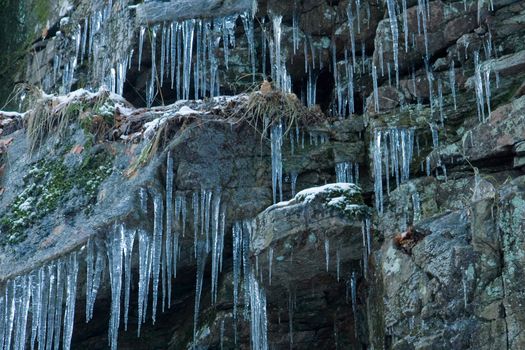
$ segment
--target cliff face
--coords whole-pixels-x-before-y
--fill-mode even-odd
[[[523,287],[525,215],[525,1],[258,1],[153,1],[142,3],[115,1],[46,1],[7,3],[0,24],[12,28],[1,40],[3,69],[0,76],[6,86],[20,81],[5,108],[18,112],[0,112],[0,345],[2,349],[45,348],[215,349],[232,348],[509,349],[525,348]],[[31,4],[41,10],[25,16]]]

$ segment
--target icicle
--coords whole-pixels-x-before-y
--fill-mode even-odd
[[[383,213],[383,196],[382,191],[383,187],[382,180],[382,164],[385,163],[385,177],[387,181],[387,188],[389,192],[389,178],[391,174],[389,168],[395,176],[397,185],[408,180],[410,173],[410,166],[413,154],[414,136],[414,129],[395,128],[391,128],[386,130],[379,130],[377,128],[374,132],[373,156],[374,162],[374,184],[376,207],[379,213]]]
[[[273,249],[274,248],[270,247],[268,253],[268,262],[269,266],[268,267],[268,272],[269,284],[271,287],[272,276],[272,272],[273,254]]]
[[[149,235],[143,230],[139,230],[139,272],[138,295],[138,336],[140,336],[141,324],[145,322],[146,317],[147,305],[150,281],[151,273],[151,244]]]
[[[175,81],[175,74],[177,58],[177,50],[178,30],[179,26],[175,22],[171,22],[170,27],[170,31],[171,35],[170,40],[170,59],[171,57],[170,64],[170,69],[171,87],[172,91],[174,89]]]
[[[53,342],[54,338],[54,333],[55,329],[54,324],[55,317],[56,301],[56,261],[48,265],[49,287],[48,301],[47,316],[47,322],[46,345],[46,349],[52,349]]]
[[[279,121],[274,121],[271,127],[271,142],[272,164],[272,178],[273,198],[273,202],[277,204],[277,199],[279,198],[279,202],[283,200],[282,189],[282,145],[283,133],[282,120],[277,120]],[[280,193],[278,198],[276,193]]]
[[[491,113],[491,97],[490,76],[490,67],[484,67],[484,72],[483,70],[484,76],[485,96],[486,103],[487,107],[487,116],[490,117]]]
[[[193,42],[195,26],[195,19],[185,20],[183,26],[183,35],[184,39],[183,42],[184,46],[183,77],[183,99],[185,100],[189,99],[190,89],[190,82],[193,51]]]
[[[167,26],[163,23],[161,34],[161,46],[160,67],[160,87],[164,86],[163,85],[164,80],[165,62],[166,46]]]
[[[347,8],[348,26],[351,44],[352,62],[352,72],[356,64],[356,46],[355,42],[354,23],[354,17],[353,15],[351,2],[349,2]]]
[[[31,349],[33,350],[38,333],[38,329],[40,317],[42,306],[42,287],[41,276],[43,273],[43,268],[39,268],[34,274],[33,278],[33,282],[31,286],[31,311],[32,315],[31,334]],[[0,325],[4,320],[1,310],[5,310],[7,307],[5,301],[3,306],[2,303],[2,296],[0,296]],[[0,335],[4,335],[2,329],[3,329],[5,325],[0,327]],[[0,340],[0,345],[2,343]]]
[[[88,31],[89,17],[86,17],[84,20],[84,25],[83,27],[82,40],[81,46],[80,61],[82,65],[86,52],[86,48],[87,38]]]
[[[212,216],[212,273],[211,290],[212,304],[216,304],[217,298],[219,270],[222,257],[222,251],[224,243],[224,238],[222,234],[221,235],[220,224],[221,217],[220,214],[221,198],[220,189],[218,189],[213,197],[212,213],[210,213]]]
[[[66,303],[66,308],[64,316],[63,346],[62,348],[66,350],[70,349],[74,323],[75,315],[75,306],[77,286],[77,282],[78,272],[79,266],[77,256],[76,252],[69,255],[67,266]],[[116,348],[116,341],[115,343],[115,350]]]
[[[59,348],[61,333],[62,321],[63,301],[64,283],[65,285],[64,276],[64,262],[61,260],[57,260],[57,279],[56,300],[54,322],[54,349],[58,350]]]
[[[412,195],[413,216],[413,223],[417,222],[421,220],[421,207],[419,194],[416,190]]]
[[[245,277],[248,281],[248,287],[250,299],[250,307],[251,315],[250,319],[251,331],[250,333],[252,349],[255,350],[267,350],[268,348],[267,328],[268,326],[266,304],[266,296],[264,290],[260,288],[256,278],[251,272],[249,276]]]
[[[255,48],[254,29],[254,19],[251,13],[247,13],[241,14],[241,18],[243,23],[245,34],[247,38],[248,43],[248,47],[252,69],[252,80],[255,81],[256,67],[256,52]],[[295,43],[294,46],[295,48]]]
[[[444,116],[443,97],[443,91],[442,82],[440,78],[438,81],[438,102],[440,113],[440,119],[441,127],[444,127],[444,122],[445,116]]]
[[[138,71],[140,71],[141,67],[142,57],[144,40],[145,32],[146,28],[143,26],[141,26],[139,30],[139,45],[138,64]]]
[[[355,0],[356,5],[357,23],[357,33],[361,33],[361,23],[360,12],[361,8],[360,4],[360,0]]]
[[[150,107],[152,106],[155,96],[156,74],[156,49],[157,31],[159,27],[158,25],[152,28],[151,33],[151,61],[152,63],[150,79],[149,83],[147,85],[147,94],[146,98],[147,106]]]
[[[449,82],[452,95],[454,104],[454,110],[457,110],[456,90],[456,81],[455,74],[454,61],[452,60],[450,65],[449,74]]]
[[[276,87],[286,92],[286,71],[285,62],[282,61],[281,45],[282,37],[282,29],[281,25],[282,21],[282,15],[272,15],[272,20],[274,33],[275,55],[275,61],[274,68],[275,72],[272,71],[272,74],[276,83]]]
[[[356,273],[352,271],[350,283],[351,285],[351,294],[352,310],[354,322],[354,328],[357,329],[357,281]],[[355,331],[357,335],[357,330]]]
[[[324,241],[325,257],[326,270],[328,273],[329,267],[329,260],[330,256],[329,243],[329,239],[327,238],[326,237]]]
[[[162,196],[158,193],[154,193],[154,227],[153,240],[151,249],[153,288],[152,317],[154,325],[156,320],[157,303],[158,299],[158,288],[159,284],[161,263],[162,243],[163,239],[162,235],[163,227],[163,210],[164,212]]]
[[[407,2],[406,0],[402,0],[403,21],[403,25],[405,44],[405,52],[409,53],[408,52],[408,40],[409,32],[408,23],[407,6]]]
[[[398,51],[398,28],[396,12],[394,0],[386,0],[389,15],[391,32],[392,32],[393,56],[396,75],[396,86],[400,85],[399,84],[399,74]]]
[[[92,319],[94,306],[101,280],[102,272],[105,266],[105,262],[104,251],[102,245],[98,240],[94,241],[90,240],[88,244],[86,256],[87,273],[86,280],[86,322],[88,322]]]
[[[125,282],[124,286],[125,290],[124,311],[124,323],[125,331],[127,331],[128,325],[128,319],[130,298],[131,286],[131,278],[132,258],[133,248],[135,240],[136,232],[135,230],[125,230],[123,234],[123,242],[124,264]]]
[[[15,324],[16,306],[17,295],[16,284],[15,280],[10,280],[12,281],[7,281],[5,288],[5,304],[6,306],[4,312],[4,328],[5,328],[3,336],[3,349],[7,350],[11,349],[12,337],[13,332]],[[11,293],[9,292],[11,289]]]
[[[242,259],[243,234],[242,229],[242,222],[235,222],[233,226],[232,232],[233,248],[233,323],[235,340],[235,344],[237,344],[237,314],[238,296],[240,283],[240,279]]]
[[[383,197],[382,174],[382,150],[381,148],[382,134],[381,130],[376,129],[374,132],[373,162],[374,168],[374,183],[375,201],[375,205],[377,210],[381,215],[383,212]]]
[[[434,108],[435,102],[434,104],[433,84],[434,78],[430,64],[428,61],[425,61],[425,67],[426,73],[429,89],[429,96],[430,112],[432,116],[434,112]]]
[[[122,259],[124,239],[124,229],[123,225],[115,227],[114,232],[111,234],[106,243],[109,266],[110,281],[111,289],[111,306],[108,341],[110,348],[113,350],[117,350],[118,333],[120,321],[120,308],[123,272],[123,263]]]
[[[297,184],[298,174],[296,171],[294,171],[290,174],[291,182],[292,197],[295,197],[296,193],[296,188]]]
[[[299,48],[299,20],[298,7],[297,0],[294,0],[294,6],[292,20],[292,27],[293,45],[293,49],[294,55],[296,54]]]
[[[372,65],[372,76],[373,80],[374,98],[374,108],[376,113],[378,113],[380,109],[379,106],[379,100],[378,83],[377,70],[375,65]]]
[[[44,349],[46,344],[47,328],[47,321],[48,307],[50,286],[51,282],[50,281],[48,272],[48,268],[45,266],[40,269],[39,274],[39,282],[41,286],[42,300],[40,311],[40,316],[38,320],[38,347]]]
[[[207,256],[206,243],[204,240],[197,240],[197,264],[196,287],[195,298],[194,313],[193,336],[193,349],[196,349],[196,342],[197,330],[199,318],[200,306],[200,302],[202,291],[204,270]]]
[[[173,183],[174,179],[173,168],[173,160],[170,152],[168,152],[166,164],[166,224],[165,247],[165,253],[164,257],[165,261],[163,265],[163,276],[166,280],[167,288],[168,309],[171,307],[171,279],[173,275],[173,267],[174,261],[173,256],[175,251],[173,243],[174,242],[173,235]],[[178,243],[177,248],[178,250]]]

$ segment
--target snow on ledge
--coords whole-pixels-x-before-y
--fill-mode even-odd
[[[344,192],[349,195],[362,193],[360,187],[352,183],[333,183],[331,184],[327,184],[323,186],[309,188],[299,192],[294,198],[294,202],[303,202],[308,203],[314,200],[318,195],[323,194],[327,194],[335,192]]]

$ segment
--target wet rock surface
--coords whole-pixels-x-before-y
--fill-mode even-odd
[[[525,1],[260,1],[253,23],[246,17],[195,22],[193,57],[190,73],[186,90],[171,86],[171,75],[184,81],[184,61],[171,73],[169,56],[170,26],[138,9],[174,7],[171,2],[111,1],[78,2],[38,0],[35,13],[16,25],[2,13],[1,26],[12,26],[17,35],[1,37],[2,61],[0,80],[11,87],[16,80],[62,96],[50,96],[29,85],[19,86],[13,99],[3,89],[1,104],[20,112],[0,112],[0,339],[7,339],[11,307],[15,310],[13,339],[23,337],[16,331],[23,322],[24,288],[35,298],[38,279],[70,293],[74,281],[58,277],[59,270],[71,277],[79,260],[74,319],[57,320],[73,326],[71,348],[108,349],[117,333],[119,349],[285,349],[384,349],[525,349],[525,303],[523,299],[525,211],[525,44]],[[255,94],[265,94],[263,79],[272,80],[273,86],[290,81],[293,100],[314,106],[287,120],[288,106],[276,105],[272,115],[243,112]],[[105,261],[91,322],[85,322],[89,291],[94,290],[89,277],[88,242],[98,242],[95,251]],[[199,18],[251,9],[252,1],[208,2]],[[147,315],[142,315],[140,277],[146,262],[160,269],[148,278]],[[247,299],[265,299],[267,326],[253,323],[261,317]],[[124,331],[124,304],[127,272],[131,275],[128,330]],[[320,185],[356,182],[349,193],[318,190]],[[281,171],[284,202],[273,204],[273,194]],[[193,78],[201,75],[202,100],[178,101],[184,93],[193,98],[199,88]],[[237,255],[235,227],[250,233]],[[177,278],[168,277],[167,249],[175,257]],[[181,39],[191,33],[191,22],[174,22]],[[119,233],[136,237],[130,245],[115,246]],[[67,92],[83,87],[95,91],[102,85],[130,100],[104,90],[97,93],[80,90],[64,97]],[[272,136],[280,117],[285,121],[280,142]],[[152,322],[153,289],[158,290],[156,320]],[[277,66],[274,53],[279,43],[284,67]],[[139,66],[140,26],[145,22],[142,52]],[[214,98],[214,87],[235,97]],[[171,282],[171,308],[167,304],[166,280]],[[281,148],[282,168],[277,167],[275,148]],[[119,300],[121,320],[115,321],[115,299]],[[35,332],[28,325],[26,349]],[[266,326],[267,338],[252,338]],[[174,55],[184,57],[183,40]],[[381,196],[384,212],[372,204]],[[12,304],[6,302],[15,294],[23,299]],[[218,27],[208,43],[200,40]],[[38,310],[27,311],[30,325]],[[122,287],[112,277],[120,270]],[[20,13],[10,4],[8,16]],[[116,333],[108,332],[108,324],[116,324]],[[255,75],[250,49],[254,45]],[[139,241],[151,236],[151,246]],[[274,72],[285,68],[284,78]],[[50,307],[49,314],[64,314]]]

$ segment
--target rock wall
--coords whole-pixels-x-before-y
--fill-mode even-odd
[[[273,348],[322,349],[519,349],[525,347],[523,287],[525,215],[525,2],[520,0],[484,1],[259,1],[205,2],[202,13],[185,0],[178,3],[185,12],[159,21],[177,2],[61,1],[8,2],[1,26],[13,28],[13,35],[0,37],[3,83],[21,82],[8,105],[19,112],[0,112],[0,344],[3,349],[37,347],[165,349]],[[24,17],[22,13],[31,6],[41,9]]]

